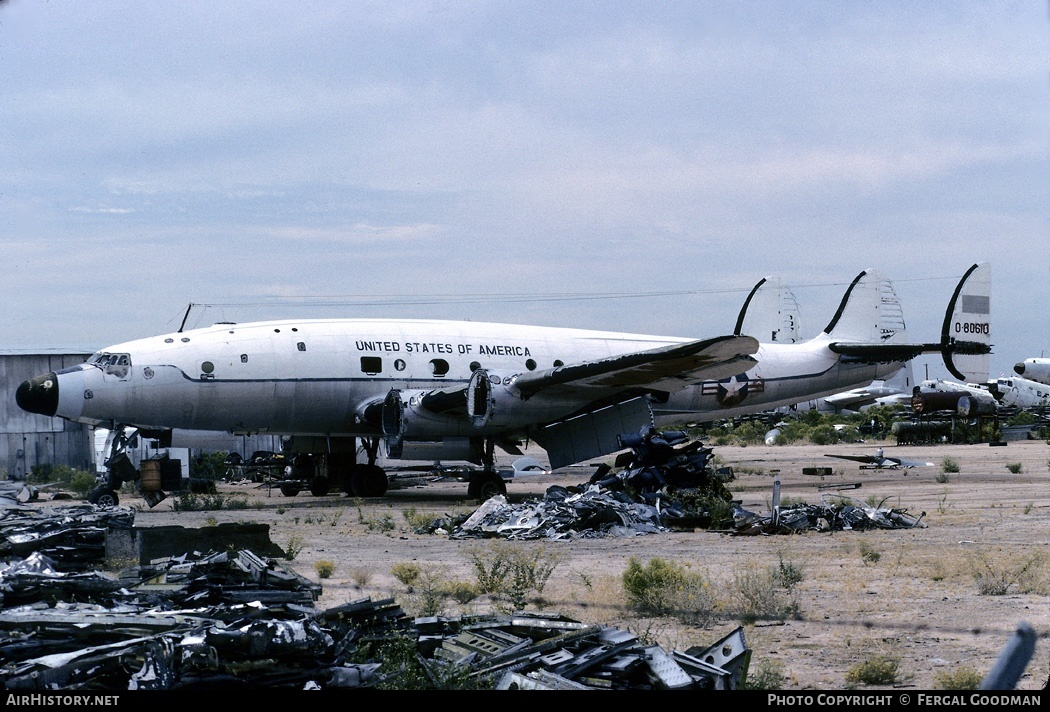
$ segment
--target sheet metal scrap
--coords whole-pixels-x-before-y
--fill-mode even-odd
[[[408,618],[394,601],[363,599],[324,611],[313,609],[320,587],[247,550],[170,557],[138,567],[137,579],[127,570],[119,578],[98,572],[61,572],[39,551],[0,570],[5,595],[0,610],[0,688],[14,690],[154,690],[232,687],[315,689],[374,686],[388,680],[394,687],[404,668],[385,670],[380,658],[386,642],[409,641],[437,688],[442,680],[466,676],[483,689],[506,677],[505,689],[522,688],[542,689],[564,686],[580,689],[660,689],[739,686],[743,669],[708,655],[706,661],[694,651],[674,654],[641,644],[633,634],[608,627],[581,623],[561,616],[521,613],[510,616],[476,616],[456,619]],[[719,646],[724,657],[731,648],[743,651],[742,639],[738,646]],[[457,671],[451,677],[441,675],[442,669]]]
[[[563,617],[520,613],[509,616],[481,616],[452,619],[417,619],[416,626],[420,633],[419,650],[430,665],[453,665],[467,668],[474,677],[495,678],[495,689],[740,689],[745,679],[750,656],[740,627],[708,648],[692,648],[684,653],[644,644],[632,633],[608,626],[583,624]]]
[[[644,502],[633,501],[624,495],[606,491],[593,484],[580,492],[572,493],[566,488],[558,486],[549,487],[542,500],[510,505],[504,496],[498,495],[486,501],[469,517],[451,531],[450,538],[502,537],[509,539],[568,539],[585,537],[632,536],[665,531],[660,522],[660,514],[657,508]]]
[[[783,507],[774,507],[772,514],[763,516],[744,510],[735,503],[734,514],[734,528],[727,533],[735,535],[776,534],[791,533],[808,530],[823,531],[885,529],[926,528],[925,511],[916,516],[909,513],[905,509],[879,507],[841,494],[823,493],[820,505],[800,504]]]
[[[106,531],[110,529],[131,529],[134,523],[134,510],[127,508],[104,509],[88,504],[63,506],[46,509],[10,508],[0,511],[0,556],[27,556],[37,550],[53,559],[56,567],[62,570],[83,570],[101,563],[105,558]]]
[[[136,592],[171,591],[168,595],[173,604],[182,606],[209,605],[221,602],[292,602],[309,605],[320,596],[321,587],[296,573],[279,566],[273,558],[265,560],[246,550],[231,552],[212,552],[159,559],[139,568],[141,581],[132,587]]]

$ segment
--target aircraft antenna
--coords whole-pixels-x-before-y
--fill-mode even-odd
[[[184,328],[190,312],[194,305],[193,302],[189,303],[181,324],[178,330],[178,334],[182,332]]]

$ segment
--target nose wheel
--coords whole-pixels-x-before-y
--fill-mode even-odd
[[[97,506],[105,508],[117,507],[120,499],[115,491],[106,487],[98,487],[89,492],[88,497],[88,502]]]

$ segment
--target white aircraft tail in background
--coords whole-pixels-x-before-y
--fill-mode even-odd
[[[1014,365],[1013,369],[1016,374],[1030,380],[1039,382],[1045,385],[1050,385],[1050,358],[1036,357],[1026,359]]]
[[[738,316],[734,333],[738,335],[749,335],[770,343],[796,343],[802,340],[800,329],[800,311],[798,303],[792,291],[776,277],[765,277],[754,286],[743,304]]]
[[[941,339],[942,343],[961,342],[987,347],[970,351],[966,349],[943,354],[944,363],[952,375],[965,383],[986,383],[990,377],[991,330],[990,319],[991,277],[989,264],[984,263],[971,266],[959,283],[952,297],[943,323]]]

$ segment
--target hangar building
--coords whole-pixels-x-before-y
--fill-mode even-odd
[[[41,374],[76,365],[85,361],[91,353],[43,352],[0,352],[0,479],[23,480],[35,465],[66,465],[73,468],[94,471],[95,463],[93,440],[93,429],[89,426],[57,418],[28,413],[19,408],[15,399],[16,390],[23,381]]]

